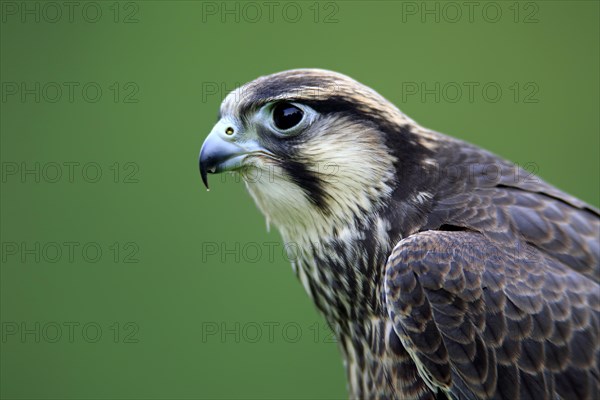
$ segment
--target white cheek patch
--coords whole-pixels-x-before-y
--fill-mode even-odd
[[[321,133],[308,139],[297,146],[297,157],[310,172],[316,176],[324,193],[325,207],[321,208],[315,205],[304,189],[296,184],[289,175],[273,162],[256,159],[254,165],[259,169],[255,171],[248,170],[245,179],[249,191],[263,214],[279,228],[283,235],[292,240],[305,240],[318,243],[321,238],[333,235],[333,230],[348,225],[356,216],[360,216],[378,206],[392,191],[391,183],[394,178],[394,157],[389,154],[381,139],[379,132],[350,121],[338,119],[330,119],[316,122],[308,128]]]
[[[271,221],[281,230],[283,225],[294,225],[300,227],[304,226],[308,224],[307,218],[308,216],[307,212],[312,206],[303,189],[296,185],[290,180],[283,177],[280,172],[273,172],[273,168],[265,169],[250,169],[244,177],[247,188],[259,208],[268,220]]]

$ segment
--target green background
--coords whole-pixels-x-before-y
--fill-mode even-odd
[[[348,1],[279,3],[270,19],[262,1],[260,17],[244,3],[228,2],[234,14],[222,14],[223,2],[159,1],[79,3],[71,20],[64,5],[60,19],[45,3],[27,2],[34,14],[22,14],[22,2],[2,2],[1,38],[1,155],[3,176],[1,198],[1,397],[13,398],[345,398],[345,376],[338,349],[289,266],[275,229],[267,233],[264,220],[244,189],[233,177],[212,177],[210,194],[203,189],[197,168],[198,150],[216,119],[219,104],[227,91],[260,75],[297,67],[320,67],[343,72],[376,89],[422,125],[478,144],[533,170],[557,187],[599,206],[599,2],[590,1],[496,2],[484,14],[482,1],[469,21],[466,7],[456,22],[456,11],[439,2]],[[473,99],[450,90],[467,82],[477,83]],[[481,92],[485,85],[502,88],[502,96],[494,103]],[[438,81],[440,99],[431,94],[421,97],[421,84],[434,89]],[[71,260],[64,242],[78,242]],[[22,168],[35,170],[39,166],[39,183],[34,172],[21,176]],[[64,163],[76,162],[72,180]],[[65,82],[75,82],[72,100]],[[492,22],[497,7],[503,12],[498,22]],[[420,92],[412,96],[405,90],[416,85]],[[103,250],[98,262],[94,262],[96,248]],[[92,103],[98,85],[103,94]],[[65,90],[57,100],[56,84]],[[440,14],[418,14],[426,8]],[[63,175],[55,179],[57,163]],[[66,324],[74,324],[72,339]],[[98,167],[103,175],[94,183]],[[303,12],[295,23],[297,8]]]

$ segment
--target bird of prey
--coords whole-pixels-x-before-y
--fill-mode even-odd
[[[320,69],[296,69],[261,77],[229,93],[221,104],[219,120],[201,147],[199,162],[202,178],[208,189],[207,173],[238,171],[259,209],[297,251],[291,265],[306,291],[334,331],[344,359],[350,398],[415,399],[599,399],[600,385],[600,214],[599,210],[559,190],[512,163],[478,147],[422,127],[373,90],[344,75]]]

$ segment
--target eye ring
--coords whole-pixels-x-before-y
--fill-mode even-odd
[[[274,105],[272,112],[272,118],[274,126],[279,130],[283,131],[287,131],[295,127],[300,124],[303,120],[305,116],[304,111],[299,107],[289,102],[281,102]]]

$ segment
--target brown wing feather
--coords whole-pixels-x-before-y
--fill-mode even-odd
[[[444,171],[451,171],[458,178],[441,180],[428,221],[421,230],[436,229],[443,225],[454,225],[480,232],[493,241],[515,246],[525,242],[574,270],[600,282],[600,212],[593,207],[553,187],[529,172],[492,154],[465,143],[457,142],[443,152],[447,156],[440,164]]]
[[[600,310],[600,286],[589,278],[576,272],[530,245],[517,249],[497,244],[479,233],[429,231],[413,235],[399,242],[388,260],[385,283],[386,304],[397,334],[418,365],[424,378],[433,385],[459,398],[536,399],[550,398],[583,399],[597,398],[600,389],[598,360],[600,356],[599,332]]]

